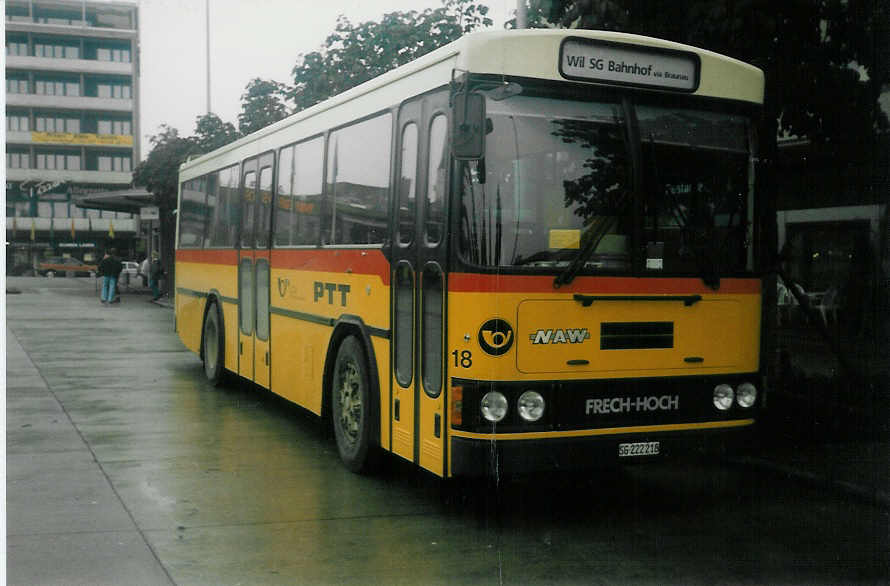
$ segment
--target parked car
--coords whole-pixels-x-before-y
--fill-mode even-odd
[[[119,278],[120,283],[125,286],[134,287],[142,285],[141,279],[139,276],[139,263],[132,261],[122,261],[123,268]]]
[[[49,257],[38,265],[37,274],[48,277],[57,276],[65,276],[69,274],[76,276],[89,276],[95,273],[97,267],[94,265],[87,264],[75,258],[69,257]]]

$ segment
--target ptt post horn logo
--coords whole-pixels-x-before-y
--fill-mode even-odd
[[[285,297],[289,284],[289,279],[285,278],[278,277],[278,281],[277,282],[278,286],[278,290],[280,297]]]
[[[478,334],[478,341],[482,350],[488,354],[495,356],[499,356],[505,354],[512,346],[514,338],[514,333],[512,328],[509,323],[502,319],[498,318],[487,320],[481,327]]]

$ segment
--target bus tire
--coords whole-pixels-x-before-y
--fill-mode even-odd
[[[204,372],[207,379],[213,386],[219,386],[223,381],[225,369],[224,370],[225,356],[224,333],[217,303],[212,301],[205,314],[202,332],[202,342],[201,355],[204,367]]]
[[[362,345],[354,335],[348,335],[341,343],[337,351],[332,378],[331,393],[332,420],[336,442],[341,460],[350,471],[357,473],[369,473],[376,469],[379,456],[377,449],[373,444],[374,412],[371,395],[369,369]]]

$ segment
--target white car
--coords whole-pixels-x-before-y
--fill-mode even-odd
[[[139,275],[139,263],[132,261],[122,261],[123,268],[119,278],[119,282],[125,285],[133,287],[142,285]]]

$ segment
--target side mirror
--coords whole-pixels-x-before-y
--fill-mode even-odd
[[[454,108],[452,122],[452,155],[457,160],[475,160],[484,157],[486,128],[485,99],[480,93],[463,93],[457,95],[454,101]]]

